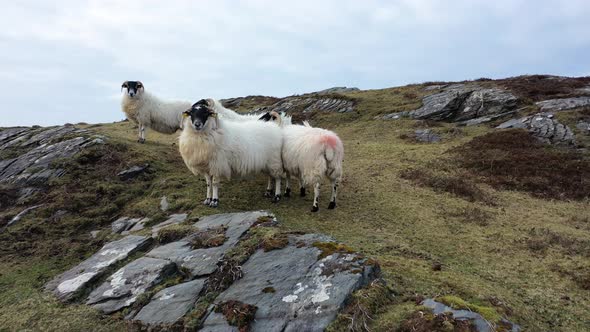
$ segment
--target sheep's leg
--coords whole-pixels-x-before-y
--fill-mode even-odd
[[[331,199],[329,204],[328,209],[333,209],[336,207],[336,203],[337,191],[339,184],[339,180],[337,179],[333,179],[332,182],[332,194]]]
[[[314,199],[312,209],[311,211],[313,212],[317,212],[319,209],[319,202],[320,188],[320,184],[318,181],[314,186]]]
[[[139,125],[139,137],[138,142],[141,143],[145,143],[145,132],[146,130],[144,125],[140,124]]]
[[[303,183],[303,178],[300,177],[299,179],[300,193],[300,197],[305,197],[306,195],[306,190]]]
[[[282,178],[279,177],[275,178],[275,195],[273,199],[273,203],[277,203],[280,201],[281,197],[281,179]]]
[[[219,203],[218,192],[219,182],[219,178],[215,176],[212,176],[212,197],[211,201],[209,205],[211,207],[217,207]]]
[[[206,182],[207,186],[207,191],[206,198],[203,203],[205,205],[209,205],[211,202],[212,193],[211,182],[211,176],[209,175],[205,175]]]
[[[290,197],[291,192],[290,179],[290,174],[288,172],[286,173],[285,182],[286,189],[285,192],[284,197]]]
[[[272,198],[272,182],[273,178],[269,176],[265,193],[264,192],[264,197],[270,198],[271,196]]]

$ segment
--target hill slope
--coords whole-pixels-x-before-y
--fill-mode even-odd
[[[461,82],[469,87],[476,84],[479,89],[497,89],[511,93],[518,99],[502,108],[488,106],[487,92],[481,94],[482,106],[469,119],[501,114],[478,126],[457,126],[471,99],[479,97],[471,91],[457,101],[458,94],[436,96],[447,105],[436,111],[446,121],[437,121],[412,113],[428,103],[423,98],[448,91],[450,83],[431,83],[378,90],[303,95],[285,98],[249,97],[227,101],[241,112],[264,108],[290,111],[296,119],[308,119],[315,125],[336,131],[345,144],[345,176],[337,209],[327,211],[328,189],[322,193],[319,213],[309,213],[312,197],[294,197],[273,205],[261,196],[267,180],[263,177],[229,181],[220,188],[221,205],[216,211],[201,205],[205,181],[190,174],[177,152],[176,137],[151,133],[146,144],[135,143],[136,130],[127,122],[76,127],[90,131],[85,136],[101,135],[106,143],[88,147],[73,157],[55,160],[47,167],[66,171],[64,175],[38,186],[39,190],[15,203],[22,185],[9,181],[1,182],[0,228],[5,226],[24,208],[43,204],[0,233],[0,326],[9,330],[28,329],[62,330],[66,329],[121,330],[126,327],[121,320],[106,318],[84,305],[63,305],[41,290],[46,282],[92,254],[111,238],[111,222],[120,216],[151,217],[154,223],[164,219],[159,203],[164,195],[170,204],[168,212],[185,212],[195,216],[251,210],[269,210],[277,216],[284,231],[322,232],[381,262],[382,275],[397,296],[371,317],[370,328],[378,332],[408,328],[408,321],[421,299],[450,295],[492,310],[531,331],[582,331],[590,325],[590,246],[589,161],[584,146],[589,140],[582,123],[590,121],[589,108],[580,105],[556,111],[552,118],[569,127],[575,137],[575,145],[560,147],[538,143],[533,129],[494,130],[496,124],[543,112],[543,105],[534,103],[555,98],[576,98],[588,95],[589,78],[570,79],[545,76],[532,76],[495,81]],[[117,173],[132,166],[148,163],[149,171],[127,182],[118,178]],[[33,146],[2,148],[2,162],[28,152]],[[34,173],[40,170],[29,167],[26,172]],[[95,238],[90,231],[100,231]],[[402,113],[388,118],[384,115]]]

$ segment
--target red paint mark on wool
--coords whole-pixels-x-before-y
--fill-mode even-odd
[[[323,143],[328,145],[329,146],[333,149],[335,149],[338,145],[340,141],[340,140],[337,136],[333,135],[322,135],[322,137],[321,139]]]

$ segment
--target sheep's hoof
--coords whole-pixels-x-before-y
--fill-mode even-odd
[[[139,137],[138,142],[143,144],[143,142],[144,144],[146,140],[145,139],[145,138],[140,138]]]
[[[269,198],[273,197],[272,192],[271,190],[266,190],[263,196],[267,198]]]
[[[318,206],[312,206],[311,212],[316,212],[320,209],[319,208]]]
[[[274,203],[278,203],[281,199],[281,195],[275,195],[272,201]]]
[[[329,203],[328,209],[334,209],[336,207],[336,203],[337,202],[333,201]]]
[[[209,205],[209,207],[213,207],[214,208],[218,207],[219,202],[218,199],[212,199]]]
[[[203,202],[204,205],[209,205],[211,203],[211,199],[210,198],[206,198]]]
[[[304,197],[306,196],[306,192],[305,188],[300,188],[300,197]]]
[[[291,188],[287,188],[285,191],[284,197],[289,198],[291,194]]]

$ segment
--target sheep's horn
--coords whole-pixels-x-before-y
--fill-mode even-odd
[[[277,120],[277,124],[279,124],[280,125],[282,121],[281,117],[276,111],[272,111],[269,113],[271,117],[273,117]]]

